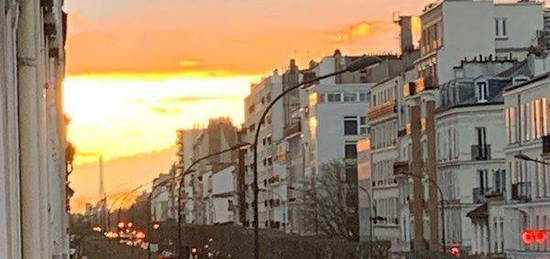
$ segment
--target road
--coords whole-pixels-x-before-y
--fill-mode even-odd
[[[120,244],[116,241],[108,240],[104,237],[97,235],[91,235],[84,237],[81,243],[81,255],[83,256],[87,256],[88,259],[147,259],[147,253],[145,250],[137,248],[133,248],[126,245]],[[79,257],[84,258],[86,257]]]

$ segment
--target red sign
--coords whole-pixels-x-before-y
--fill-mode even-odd
[[[542,243],[546,242],[547,238],[547,234],[545,230],[525,230],[522,234],[522,239],[525,244]]]

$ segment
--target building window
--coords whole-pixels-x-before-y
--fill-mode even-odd
[[[328,93],[327,96],[327,101],[330,102],[341,102],[341,94],[339,93]]]
[[[344,102],[356,102],[357,100],[357,94],[355,93],[344,93]]]
[[[496,18],[495,21],[496,36],[499,37],[506,37],[507,35],[507,22],[506,18]]]
[[[481,102],[486,102],[488,99],[488,85],[487,81],[479,81],[481,82],[476,82],[477,93],[478,101]]]
[[[344,134],[347,135],[357,135],[358,133],[358,126],[357,117],[345,117],[344,120]]]
[[[348,159],[356,159],[357,157],[357,151],[356,144],[345,144],[345,158]]]
[[[506,171],[502,169],[503,170],[498,170],[494,172],[493,178],[494,182],[494,189],[496,193],[504,194],[503,193],[505,192],[506,181],[506,177],[505,173]]]
[[[314,92],[309,95],[309,105],[313,105],[312,106],[317,104],[318,102],[318,94],[315,92]]]
[[[488,187],[488,179],[487,170],[478,170],[478,177],[480,191],[482,195],[487,191]]]
[[[516,143],[518,139],[517,121],[517,108],[515,107],[510,107],[506,109],[506,116],[505,114],[507,133],[508,139],[508,143],[511,144]]]
[[[360,102],[368,102],[369,96],[369,94],[365,92],[360,92],[359,94],[359,98]]]
[[[548,135],[549,131],[548,126],[548,103],[546,97],[541,99],[537,99],[531,103],[532,123],[531,127],[532,131],[532,135],[533,139],[538,139],[543,136]]]
[[[367,117],[365,116],[361,116],[360,119],[360,135],[366,135],[367,133]]]

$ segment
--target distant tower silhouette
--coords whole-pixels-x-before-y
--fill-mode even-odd
[[[104,173],[103,156],[101,153],[98,160],[99,164],[99,193],[100,201],[99,206],[100,210],[99,219],[100,225],[102,225],[104,230],[108,229],[110,224],[109,219],[109,214],[107,202],[107,196],[105,191],[104,182]]]
[[[101,198],[105,198],[106,195],[104,187],[104,181],[103,164],[103,156],[102,153],[99,157],[99,178],[99,195]]]

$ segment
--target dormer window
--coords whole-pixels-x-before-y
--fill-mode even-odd
[[[476,91],[478,100],[478,102],[486,102],[488,99],[489,94],[488,91],[488,82],[486,81],[479,81],[475,83],[476,87]]]
[[[525,82],[526,82],[530,79],[528,77],[524,76],[517,76],[512,79],[512,84],[515,85]]]

